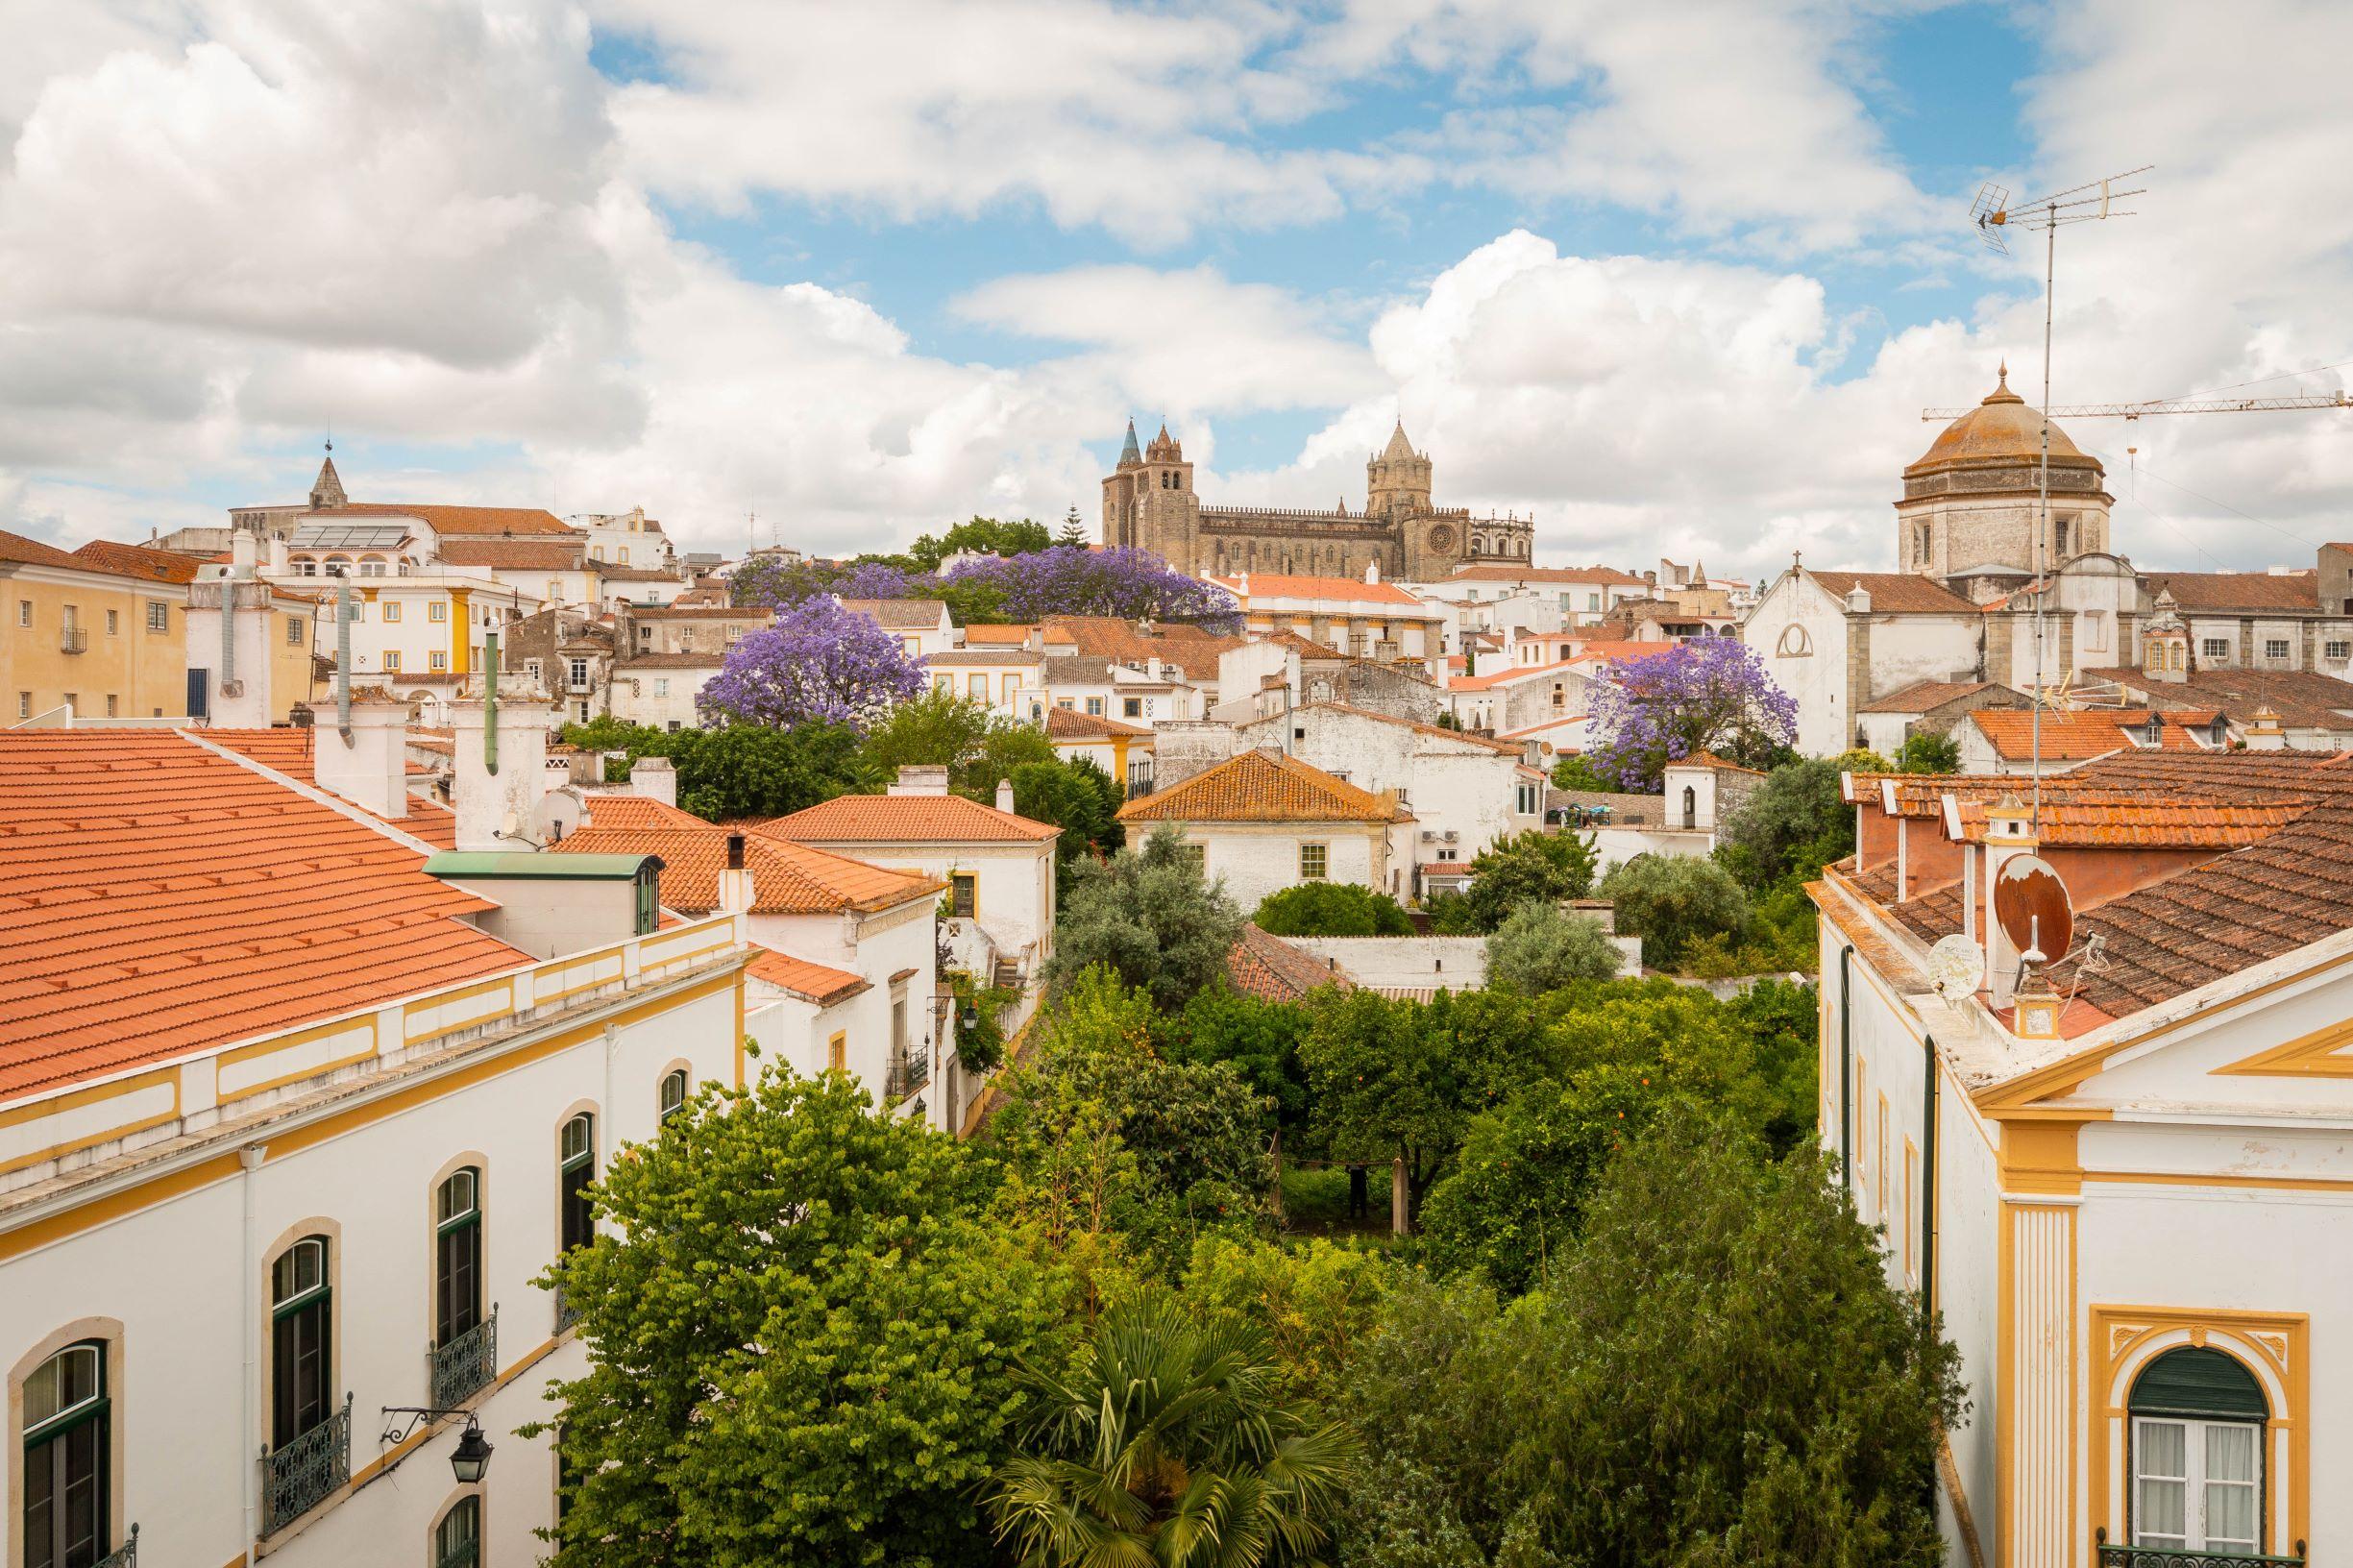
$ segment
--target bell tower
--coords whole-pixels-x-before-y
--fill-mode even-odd
[[[1426,512],[1432,508],[1433,470],[1430,457],[1413,450],[1399,420],[1384,452],[1368,461],[1367,514],[1374,517],[1390,518]]]

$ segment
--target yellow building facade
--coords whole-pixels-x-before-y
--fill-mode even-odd
[[[68,705],[82,718],[173,717],[185,712],[184,620],[186,586],[163,576],[133,575],[20,536],[0,532],[0,701],[6,704],[0,724],[14,724]]]

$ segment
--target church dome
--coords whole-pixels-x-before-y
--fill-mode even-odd
[[[2006,386],[2006,364],[2001,370],[1997,388],[1974,408],[1947,427],[1921,457],[1903,471],[1907,478],[1957,469],[2040,465],[2043,415]],[[2097,459],[2081,452],[2055,423],[2049,427],[2051,466],[2103,472]]]

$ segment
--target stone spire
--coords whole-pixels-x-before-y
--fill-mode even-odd
[[[313,510],[339,507],[348,504],[348,499],[331,458],[331,440],[327,443],[327,454],[309,494],[309,505]]]
[[[1391,437],[1383,454],[1383,459],[1391,461],[1403,458],[1411,458],[1416,454],[1402,428],[1402,417],[1397,422]]]
[[[1132,417],[1127,424],[1125,441],[1118,459],[1118,467],[1140,466],[1142,460]]]

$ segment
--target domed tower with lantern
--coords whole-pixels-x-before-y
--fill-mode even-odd
[[[2038,561],[2035,539],[2042,520],[2043,415],[2007,387],[2005,364],[1993,393],[1940,433],[1925,453],[1903,471],[1904,494],[1897,503],[1899,566],[1908,574],[1929,576],[1980,603],[2000,597],[2032,576],[2038,565],[2049,571],[2079,555],[2108,551],[2111,497],[2104,489],[2104,469],[2097,458],[2081,451],[2055,423],[2048,427],[2048,524]]]

